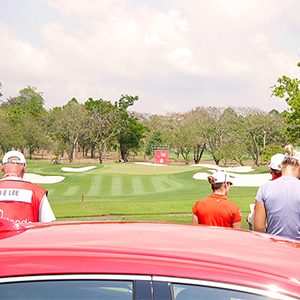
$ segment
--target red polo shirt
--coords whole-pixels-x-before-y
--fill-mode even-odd
[[[196,202],[192,209],[194,214],[198,217],[199,224],[214,226],[227,227],[232,227],[232,223],[236,223],[241,221],[241,213],[238,205],[234,203],[229,201],[225,195],[213,193],[208,197],[200,200]]]

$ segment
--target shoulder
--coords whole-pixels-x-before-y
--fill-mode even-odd
[[[239,209],[239,208],[238,204],[237,204],[233,202],[229,201],[227,202],[229,206],[233,209]]]
[[[205,198],[200,199],[196,202],[194,206],[202,205],[200,204],[203,203],[209,200],[210,198],[210,196]]]
[[[278,180],[280,179],[277,179],[274,181],[269,181],[261,185],[258,189],[258,193],[260,193],[264,191],[270,187],[270,185],[271,187],[273,183]]]
[[[46,192],[46,190],[42,187],[38,185],[25,180],[21,178],[6,178],[1,180],[0,181],[0,186],[3,188],[7,187],[8,188],[13,187],[17,187],[21,189],[23,188],[24,189],[32,190],[40,192]]]
[[[30,188],[36,191],[38,191],[43,193],[47,192],[45,191],[47,190],[42,187],[36,184],[34,184],[30,182],[28,182],[28,186],[32,187]]]
[[[300,180],[298,178],[294,177],[289,177],[287,176],[283,177],[283,176],[279,178],[270,182],[268,186],[273,189],[279,188],[279,189],[283,187],[281,186],[291,185],[295,186],[299,185],[300,187]]]

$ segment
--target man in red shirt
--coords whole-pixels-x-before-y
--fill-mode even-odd
[[[209,197],[197,201],[193,208],[192,224],[201,224],[213,226],[228,227],[236,228],[241,230],[241,213],[239,208],[237,204],[230,202],[227,198],[230,188],[232,184],[231,180],[229,176],[226,172],[222,171],[216,171],[213,175],[208,176],[208,180],[211,185],[213,192]]]
[[[55,220],[55,217],[49,203],[47,196],[47,192],[44,188],[24,180],[23,178],[26,168],[26,161],[24,155],[17,151],[10,151],[5,154],[2,160],[1,169],[4,178],[0,182],[0,218],[8,219],[17,223],[40,222],[50,222]]]

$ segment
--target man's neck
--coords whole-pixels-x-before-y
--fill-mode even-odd
[[[7,173],[2,177],[5,178],[12,177],[23,178],[21,176],[14,173]]]

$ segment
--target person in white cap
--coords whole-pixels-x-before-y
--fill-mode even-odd
[[[269,170],[269,171],[272,177],[272,181],[282,176],[281,165],[282,162],[284,158],[284,154],[278,153],[280,154],[276,154],[271,157],[271,161],[269,165],[268,164]],[[249,229],[252,230],[254,222],[255,210],[255,204],[251,204],[250,207],[251,212],[250,213],[246,219],[249,224]]]
[[[228,174],[224,171],[217,171],[208,177],[208,180],[211,185],[213,192],[209,197],[198,200],[193,207],[192,224],[201,224],[213,226],[228,227],[236,228],[241,230],[241,213],[238,205],[234,203],[229,201],[227,198],[232,182]]]
[[[23,178],[26,168],[26,161],[24,155],[18,151],[8,151],[2,159],[1,170],[3,174],[3,178],[0,182],[0,218],[8,219],[16,223],[43,222],[50,222],[55,220],[55,217],[49,203],[47,196],[47,191],[43,188],[30,182],[24,180]]]
[[[264,232],[289,238],[300,240],[300,224],[299,220],[300,212],[300,153],[296,151],[292,145],[287,145],[285,148],[285,153],[284,158],[281,164],[282,175],[280,178],[264,184],[259,188],[256,197],[255,207],[254,229],[255,231]],[[267,228],[265,225],[267,219]]]
[[[272,180],[274,180],[282,176],[281,165],[282,162],[284,158],[284,154],[278,153],[280,154],[274,154],[276,155],[272,156],[270,164],[268,166],[270,171],[271,177],[272,175]]]

